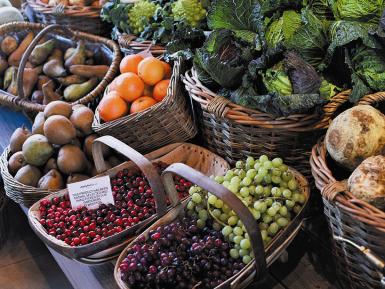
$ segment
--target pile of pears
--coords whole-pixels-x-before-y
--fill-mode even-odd
[[[8,169],[17,181],[25,185],[51,191],[55,191],[66,188],[66,184],[85,180],[97,174],[93,161],[92,152],[92,146],[93,142],[98,136],[92,133],[92,123],[94,116],[93,111],[87,107],[79,104],[73,106],[66,102],[60,101],[54,101],[46,106],[45,110],[37,115],[34,121],[31,133],[27,128],[23,127],[16,129],[12,135],[10,141],[10,147],[11,155],[8,161]],[[107,162],[107,167],[110,168],[123,162],[123,160],[111,154],[111,150],[103,146],[103,154]]]
[[[95,53],[87,48],[85,42],[81,40],[77,43],[76,47],[70,47],[65,50],[56,38],[47,39],[43,38],[40,42],[32,51],[29,57],[23,72],[23,86],[24,98],[34,103],[46,105],[52,101],[59,100],[63,100],[69,102],[74,102],[85,96],[93,90],[104,77],[110,67],[106,65],[97,65],[96,60]],[[17,84],[17,75],[22,56],[33,40],[35,36],[33,32],[29,32],[23,39],[15,34],[6,36],[0,39],[0,80],[0,88],[15,96],[19,95]]]

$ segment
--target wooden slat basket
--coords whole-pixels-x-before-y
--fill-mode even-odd
[[[254,282],[258,283],[266,277],[267,271],[267,267],[271,265],[289,245],[299,231],[303,220],[303,213],[307,206],[307,200],[301,211],[286,228],[276,235],[266,248],[264,248],[259,227],[249,210],[237,197],[223,186],[208,178],[184,164],[177,163],[170,166],[163,172],[162,176],[166,191],[173,203],[174,207],[164,216],[152,225],[127,246],[118,259],[115,266],[114,277],[120,289],[130,289],[127,283],[122,280],[121,276],[120,265],[127,255],[128,250],[140,239],[144,236],[146,240],[149,238],[149,232],[156,229],[160,226],[169,224],[184,216],[187,201],[182,202],[177,198],[177,194],[172,176],[173,174],[178,175],[208,191],[217,197],[223,200],[237,215],[243,223],[250,237],[251,245],[255,258],[237,274],[231,277],[215,288],[230,288],[239,289],[244,288]],[[300,189],[306,196],[308,201],[309,195],[309,189],[307,180],[298,172],[290,168],[291,171],[299,183]],[[264,288],[259,286],[254,284],[255,288]],[[198,286],[193,288],[200,288]]]
[[[18,68],[18,88],[22,87],[23,83],[22,75],[29,56],[33,49],[43,37],[54,38],[61,48],[68,48],[75,42],[81,40],[85,41],[86,47],[96,53],[101,60],[101,64],[105,64],[111,66],[105,76],[92,91],[80,99],[71,103],[72,105],[83,104],[95,108],[103,94],[106,87],[114,78],[119,69],[119,65],[121,58],[119,47],[114,41],[98,36],[76,31],[70,30],[66,27],[54,24],[49,26],[34,23],[24,22],[15,22],[0,26],[0,40],[7,35],[25,36],[28,32],[32,31],[36,36],[24,54]],[[36,113],[44,110],[45,105],[34,103],[20,95],[13,95],[0,89],[0,104],[8,106],[16,110],[22,110],[28,112]]]
[[[310,162],[313,178],[314,176],[316,186],[322,194],[324,206],[324,212],[327,218],[329,224],[329,228],[333,237],[333,252],[336,258],[337,272],[345,288],[358,289],[364,288],[371,289],[385,288],[385,280],[384,276],[385,270],[385,212],[380,210],[369,204],[356,198],[347,189],[346,181],[339,179],[334,175],[342,173],[339,170],[335,169],[336,165],[328,155],[325,144],[322,139],[313,147]],[[374,94],[365,96],[360,100],[359,104],[370,105],[381,107],[384,113],[385,93],[380,92]]]
[[[66,6],[59,4],[54,6],[44,3],[39,0],[27,0],[27,6],[24,6],[24,10],[28,9],[28,5],[33,13],[31,21],[48,25],[51,24],[58,24],[63,25],[71,29],[106,37],[110,37],[112,26],[105,22],[100,18],[101,6],[86,6],[82,7],[78,6]],[[29,14],[25,12],[24,14]]]
[[[162,101],[143,111],[132,115],[128,115],[116,120],[108,122],[103,122],[100,117],[98,109],[95,112],[94,121],[92,127],[95,132],[101,135],[111,135],[124,142],[139,151],[143,153],[151,151],[165,145],[176,142],[182,142],[193,138],[197,132],[196,128],[188,102],[187,96],[185,96],[183,84],[179,76],[184,72],[184,62],[179,58],[174,64],[173,71],[166,97]]]
[[[335,113],[348,99],[350,91],[344,91],[333,97],[323,108],[323,116],[316,113],[308,114],[300,114],[277,118],[272,115],[238,105],[223,97],[211,91],[200,82],[196,71],[193,69],[185,74],[183,81],[190,96],[197,105],[199,125],[208,148],[223,157],[232,164],[246,155],[255,156],[265,154],[271,157],[284,157],[288,164],[297,169],[307,177],[311,176],[308,160],[312,146],[316,143],[322,132],[328,125]]]
[[[180,143],[174,144],[164,147],[145,156],[142,155],[118,140],[106,135],[94,141],[93,150],[95,165],[98,171],[101,172],[98,176],[115,176],[117,172],[126,169],[134,172],[140,169],[146,176],[150,184],[153,189],[157,206],[157,214],[144,221],[117,234],[96,243],[77,247],[72,247],[63,242],[49,235],[40,223],[39,206],[40,201],[36,202],[30,209],[28,215],[29,221],[32,228],[43,242],[61,254],[84,263],[91,264],[98,264],[116,258],[117,256],[134,236],[142,229],[166,213],[166,207],[165,196],[162,182],[160,177],[152,163],[163,162],[167,164],[171,164],[175,162],[182,162],[192,166],[206,175],[211,175],[216,174],[223,175],[229,168],[228,163],[218,156],[201,147],[186,143]],[[124,163],[112,169],[106,170],[105,162],[102,156],[101,145],[111,146],[110,147],[132,160]],[[63,190],[46,197],[43,199],[50,199],[67,194],[67,190]]]

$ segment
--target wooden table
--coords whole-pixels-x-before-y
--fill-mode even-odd
[[[275,289],[311,289],[315,288],[322,289],[330,289],[339,288],[337,284],[329,240],[329,236],[325,220],[322,213],[318,213],[307,220],[300,233],[288,249],[288,261],[284,263],[277,261],[270,268],[267,282],[262,289],[274,288]],[[89,266],[67,258],[48,248],[54,258],[74,288],[75,289],[114,289],[118,288],[114,281],[113,274],[114,263],[111,262],[100,265]],[[23,124],[30,128],[30,121],[21,113],[16,113],[4,107],[0,107],[0,152],[8,145],[10,136],[15,129]],[[26,213],[28,209],[22,206],[23,211]],[[257,288],[252,285],[248,288]]]

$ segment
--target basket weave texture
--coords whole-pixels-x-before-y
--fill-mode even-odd
[[[137,40],[137,37],[134,35],[120,32],[116,31],[117,36],[117,40],[122,51],[127,54],[134,54],[139,53],[143,51],[149,50],[154,56],[159,56],[163,55],[166,51],[165,47],[160,45],[156,45],[151,41],[146,40],[142,41]]]
[[[46,4],[38,0],[27,0],[27,4],[33,11],[36,22],[46,24],[60,24],[74,30],[77,30],[92,34],[108,37],[111,35],[112,26],[105,22],[103,22],[100,16],[101,7],[89,6],[82,7],[76,6],[70,6],[58,5],[54,6]]]
[[[5,35],[16,33],[24,33],[27,31],[33,31],[36,35],[44,29],[47,33],[49,32],[56,37],[57,42],[61,45],[68,45],[68,43],[63,44],[65,40],[70,42],[70,39],[74,41],[83,40],[85,41],[86,45],[98,46],[103,56],[110,59],[110,67],[106,75],[99,83],[96,88],[85,96],[75,102],[71,103],[73,105],[78,104],[82,104],[95,107],[103,95],[103,93],[108,84],[113,80],[118,71],[121,58],[119,47],[114,41],[98,36],[76,31],[66,29],[62,30],[60,26],[56,25],[52,26],[47,26],[40,24],[25,22],[15,22],[0,26],[0,38]],[[19,97],[0,90],[0,104],[8,106],[13,109],[36,113],[44,110],[45,105],[34,103],[27,99],[23,99]]]
[[[348,99],[350,91],[345,91],[333,97],[330,102],[324,105],[322,117],[318,113],[308,114],[300,114],[277,118],[272,115],[238,105],[206,88],[199,80],[195,69],[186,73],[183,80],[187,91],[197,105],[199,124],[203,137],[208,147],[231,163],[241,159],[246,155],[257,156],[265,154],[271,157],[283,157],[287,164],[295,168],[308,177],[311,175],[308,161],[311,149],[321,135],[324,129],[327,128],[334,114]]]
[[[135,149],[143,153],[148,152],[168,144],[176,142],[182,142],[193,138],[196,134],[196,127],[191,115],[186,96],[185,96],[182,83],[180,79],[180,75],[183,70],[183,64],[179,58],[174,64],[173,73],[168,90],[167,95],[162,101],[143,111],[132,115],[128,115],[119,119],[109,122],[103,123],[100,117],[98,110],[96,110],[93,125],[93,130],[100,135],[111,135],[124,142]]]

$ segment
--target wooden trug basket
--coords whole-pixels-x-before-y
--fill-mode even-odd
[[[82,246],[72,247],[63,242],[49,235],[39,221],[39,205],[40,201],[35,203],[28,212],[28,216],[31,227],[43,242],[61,254],[84,263],[93,264],[98,264],[115,258],[134,236],[151,223],[166,213],[166,206],[165,195],[161,179],[152,163],[155,163],[160,161],[169,164],[176,162],[183,162],[195,167],[203,173],[207,175],[211,175],[215,174],[222,175],[230,168],[226,161],[205,149],[195,145],[185,143],[179,144],[173,144],[153,152],[145,156],[142,155],[118,140],[106,135],[94,141],[93,150],[95,165],[98,172],[104,172],[95,177],[107,176],[115,176],[117,172],[124,169],[128,169],[135,172],[139,169],[145,174],[153,190],[157,206],[157,214],[142,222],[117,234],[107,238],[99,242]],[[105,161],[102,156],[102,144],[107,145],[132,160],[106,171]],[[64,190],[43,198],[46,199],[51,199],[56,196],[62,196],[68,192]]]
[[[185,96],[183,84],[180,79],[180,74],[184,71],[182,59],[180,59],[174,62],[173,72],[168,89],[166,97],[160,102],[141,112],[125,116],[119,119],[108,122],[103,122],[100,117],[98,109],[96,110],[94,120],[92,127],[95,132],[101,135],[111,135],[124,142],[140,152],[145,153],[166,145],[171,143],[187,141],[195,136],[197,132],[188,103],[187,96]]]
[[[257,156],[265,154],[272,158],[282,156],[287,164],[297,169],[307,177],[311,176],[310,167],[308,161],[311,149],[331,120],[338,108],[348,100],[350,91],[345,91],[333,97],[330,102],[324,105],[322,117],[318,113],[306,114],[300,114],[277,118],[272,115],[238,105],[223,97],[211,91],[200,82],[196,71],[193,69],[185,74],[183,81],[190,96],[197,104],[199,125],[208,148],[222,156],[232,164],[246,156]]]
[[[251,241],[255,259],[247,265],[236,275],[227,280],[216,288],[231,288],[238,289],[245,288],[253,282],[257,282],[263,280],[267,273],[267,267],[273,263],[287,247],[295,237],[299,231],[303,220],[303,214],[307,206],[310,192],[307,180],[298,172],[290,168],[303,192],[306,196],[306,202],[301,211],[284,230],[281,230],[273,239],[265,249],[264,248],[259,227],[250,212],[238,198],[223,186],[208,178],[184,164],[177,163],[170,166],[163,172],[162,176],[166,191],[170,198],[174,206],[168,213],[152,225],[127,246],[119,257],[115,265],[114,276],[119,288],[124,289],[131,289],[121,278],[121,274],[119,266],[127,255],[128,250],[134,245],[139,237],[144,235],[147,240],[150,231],[155,229],[160,226],[170,224],[184,214],[187,201],[182,202],[178,199],[172,175],[178,175],[184,178],[217,196],[225,202],[228,206],[234,210],[245,226]]]

